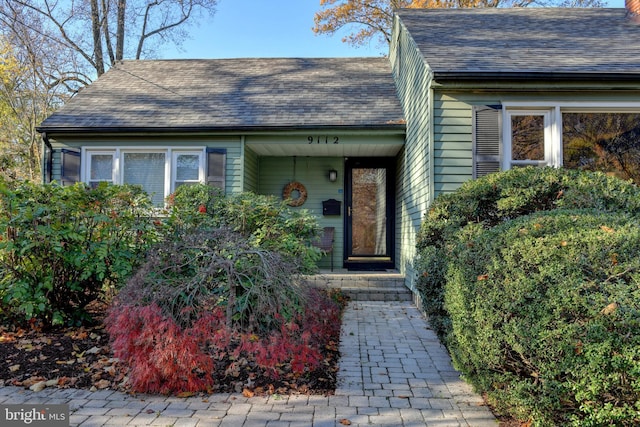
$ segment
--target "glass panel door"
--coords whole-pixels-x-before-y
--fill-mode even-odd
[[[358,168],[352,170],[353,189],[351,210],[352,232],[353,245],[352,250],[352,255],[376,256],[387,255],[386,226],[386,168]]]
[[[393,268],[392,251],[393,207],[393,170],[389,165],[389,160],[382,158],[380,159],[360,159],[348,160],[346,169],[347,185],[346,227],[347,233],[346,240],[345,263],[348,268],[362,270]]]

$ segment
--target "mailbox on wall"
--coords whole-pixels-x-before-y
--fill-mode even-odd
[[[341,213],[341,201],[340,201],[333,199],[329,199],[322,202],[323,208],[323,215],[325,216],[336,215],[340,215]]]

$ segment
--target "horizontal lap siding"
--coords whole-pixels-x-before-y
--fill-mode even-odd
[[[295,159],[295,172],[294,170],[294,157],[277,157],[263,156],[258,158],[259,163],[258,192],[265,195],[275,195],[278,199],[282,198],[283,189],[291,181],[301,182],[306,188],[308,195],[306,202],[298,208],[292,209],[305,209],[318,218],[321,227],[335,227],[334,259],[334,267],[342,267],[344,234],[343,228],[344,210],[340,215],[324,216],[322,212],[322,201],[333,199],[341,201],[341,209],[344,209],[344,161],[342,157],[299,157]],[[338,172],[338,179],[335,183],[328,180],[328,172],[331,168]],[[326,256],[319,261],[319,267],[324,269],[330,267],[330,258]]]
[[[259,174],[258,157],[255,152],[245,147],[244,160],[244,191],[248,191],[256,193],[258,192],[258,176]]]
[[[430,94],[431,74],[412,38],[396,17],[394,25],[394,39],[390,51],[390,58],[399,96],[407,123],[406,143],[398,158],[397,192],[398,196],[397,211],[397,245],[399,249],[398,266],[405,274],[407,286],[413,289],[417,273],[414,268],[416,236],[419,231],[424,215],[431,201],[430,180],[431,169],[430,160],[431,117],[430,112]]]
[[[436,92],[434,103],[434,185],[435,195],[455,191],[464,182],[472,178],[472,106],[467,102]]]

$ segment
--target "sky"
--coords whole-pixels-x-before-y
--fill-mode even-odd
[[[314,14],[320,9],[320,0],[219,0],[216,14],[212,17],[203,18],[198,26],[190,29],[191,38],[185,41],[180,50],[169,47],[160,55],[163,59],[186,58],[193,59],[253,57],[334,57],[379,56],[386,54],[386,49],[373,41],[367,46],[356,48],[341,42],[342,36],[348,32],[331,36],[317,35],[312,31]],[[607,0],[607,7],[624,7],[624,0]]]
[[[181,51],[171,49],[164,52],[162,56],[166,59],[173,58],[226,58],[249,57],[331,57],[376,56],[382,55],[384,50],[375,41],[369,46],[354,48],[341,41],[342,37],[338,35],[331,36],[317,35],[312,31],[314,14],[320,9],[319,0],[218,0],[217,13],[212,17],[206,17],[198,27],[189,30],[193,37],[183,43]]]

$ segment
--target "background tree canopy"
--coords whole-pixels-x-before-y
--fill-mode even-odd
[[[200,18],[215,14],[216,0],[0,0],[0,175],[10,179],[40,180],[40,137],[35,129],[37,125],[79,90],[104,73],[118,61],[124,59],[140,59],[154,57],[160,47],[170,43],[180,45],[188,35],[188,28]]]

